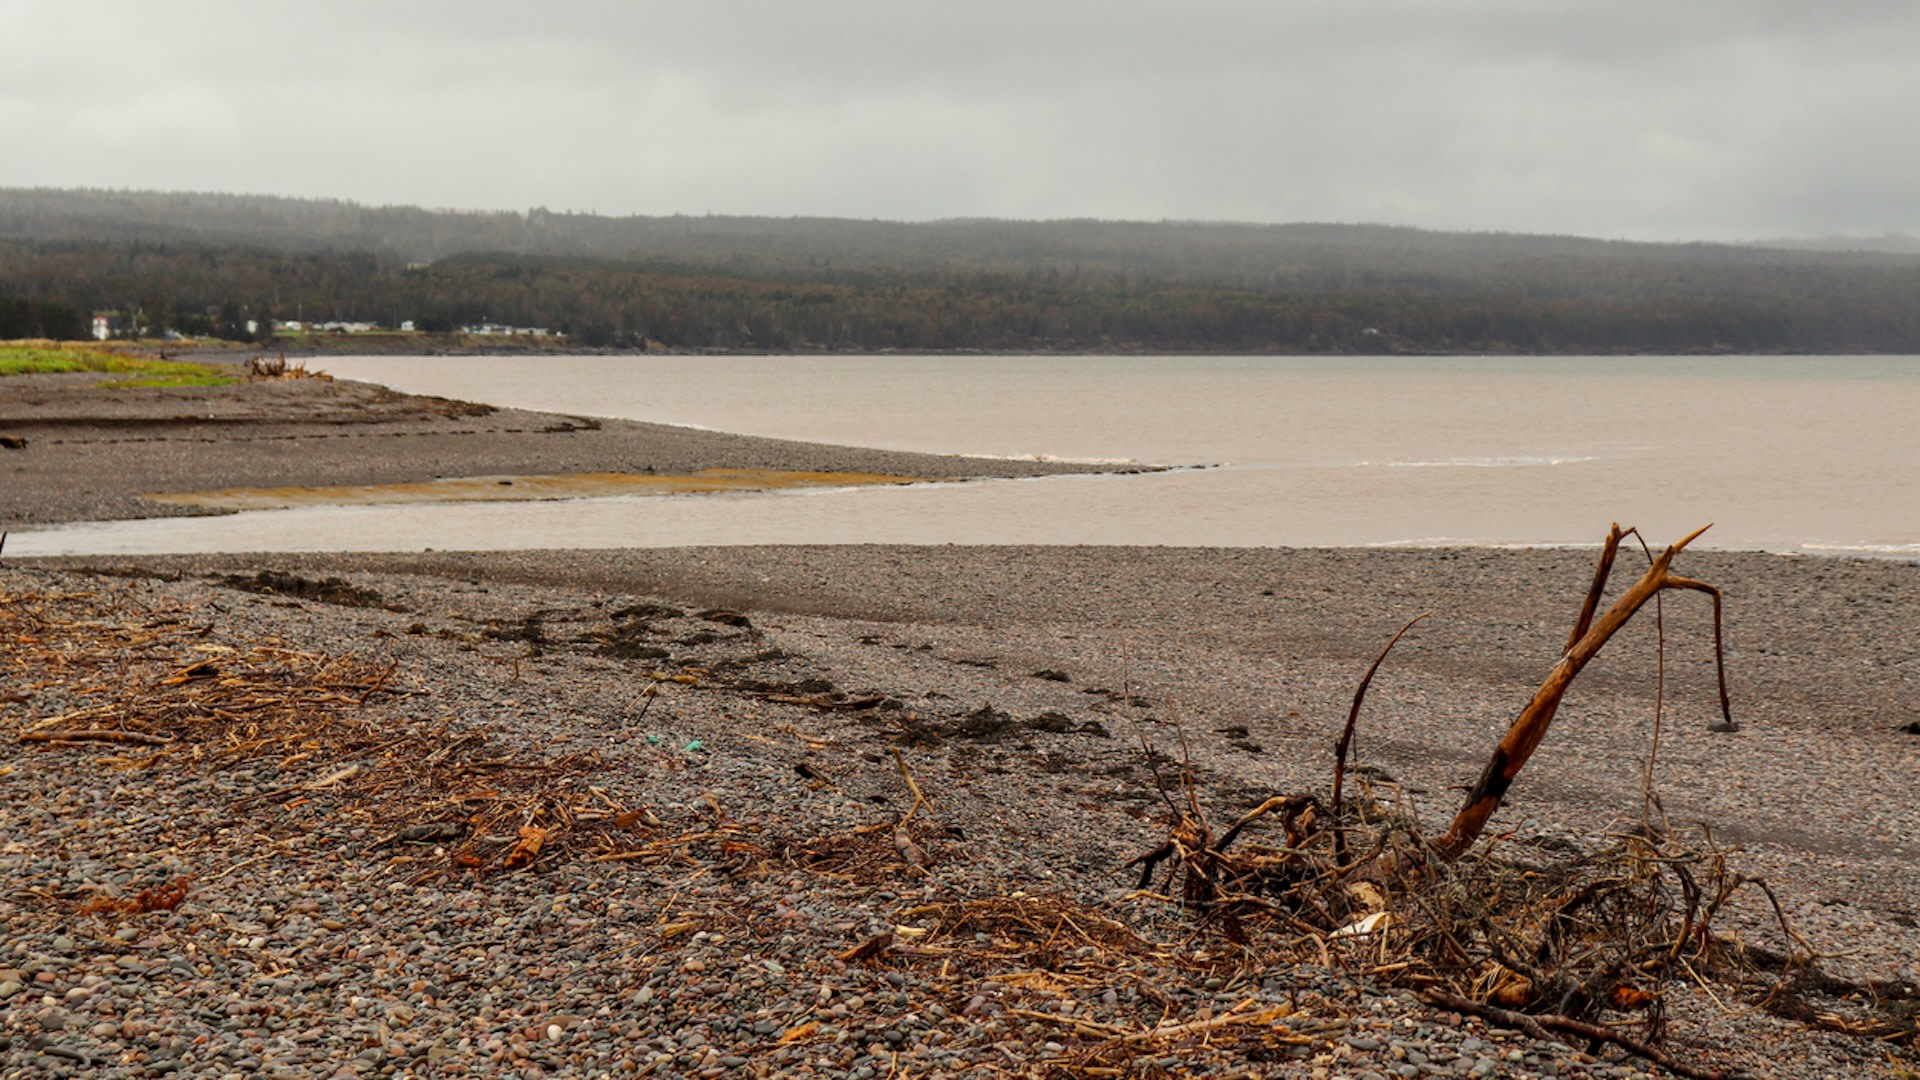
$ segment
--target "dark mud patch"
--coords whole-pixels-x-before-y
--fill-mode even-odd
[[[825,697],[842,698],[846,695],[830,680],[818,676],[788,681],[772,681],[753,679],[743,679],[728,684],[729,688],[747,693],[766,695],[780,695],[800,697]]]
[[[911,716],[901,726],[900,741],[911,746],[931,745],[953,739],[992,743],[1021,739],[1033,733],[1065,735],[1085,735],[1102,738],[1112,737],[1105,727],[1094,721],[1077,721],[1063,713],[1049,710],[1029,719],[1021,719],[985,703],[973,711],[943,720]]]
[[[624,607],[610,613],[610,618],[617,622],[636,620],[671,619],[685,617],[686,613],[681,609],[670,605],[653,602],[643,602]]]
[[[214,579],[222,585],[241,591],[354,607],[377,607],[400,612],[405,608],[390,604],[377,591],[354,585],[338,577],[311,579],[292,573],[274,570],[263,570],[250,574],[229,574]]]
[[[669,658],[671,652],[657,641],[666,634],[655,622],[687,618],[687,612],[675,606],[649,601],[624,606],[610,613],[610,624],[581,638],[581,643],[592,646],[601,655],[624,660],[657,660]]]
[[[659,633],[652,625],[637,619],[614,622],[610,627],[590,634],[586,639],[599,654],[617,659],[629,660],[662,659],[670,656],[670,651],[656,642]]]
[[[545,624],[545,613],[535,613],[516,620],[492,620],[478,635],[484,640],[497,641],[522,642],[534,647],[536,655],[541,648],[555,643],[555,639],[548,635]]]

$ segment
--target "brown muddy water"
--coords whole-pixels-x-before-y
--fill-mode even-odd
[[[323,358],[313,366],[405,390],[564,413],[615,416],[819,442],[960,454],[1107,460],[1194,466],[1163,473],[926,485],[791,487],[662,498],[607,492],[555,501],[464,503],[350,500],[222,517],[81,525],[14,535],[8,554],[259,550],[406,550],[472,547],[600,547],[783,543],[993,543],[1290,546],[1562,545],[1595,543],[1613,520],[1638,525],[1657,542],[1715,522],[1703,544],[1725,548],[1920,557],[1920,357],[1337,358],[1167,357],[591,357]]]

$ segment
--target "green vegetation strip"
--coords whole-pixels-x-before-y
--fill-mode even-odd
[[[64,343],[26,341],[22,342],[0,342],[0,377],[41,373],[94,372],[127,376],[101,381],[100,387],[218,386],[238,381],[237,377],[217,366],[201,363],[153,359],[107,349]]]

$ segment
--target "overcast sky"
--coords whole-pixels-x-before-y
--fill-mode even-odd
[[[1731,239],[1920,231],[1920,3],[1915,0],[994,0],[679,0],[218,2],[214,0],[0,0],[0,186],[120,187],[269,193],[451,208],[837,216],[917,220],[959,216],[1365,222],[1656,239]]]

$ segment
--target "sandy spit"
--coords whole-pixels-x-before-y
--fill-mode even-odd
[[[107,520],[201,513],[196,507],[141,498],[150,493],[208,492],[222,489],[417,483],[441,478],[611,473],[682,475],[709,469],[772,469],[814,473],[863,473],[928,478],[1017,477],[1114,470],[1110,467],[1070,463],[969,458],[820,445],[622,420],[531,412],[401,393],[364,383],[326,379],[263,380],[213,388],[97,388],[97,376],[33,375],[0,379],[0,469],[0,528],[89,520]]]

